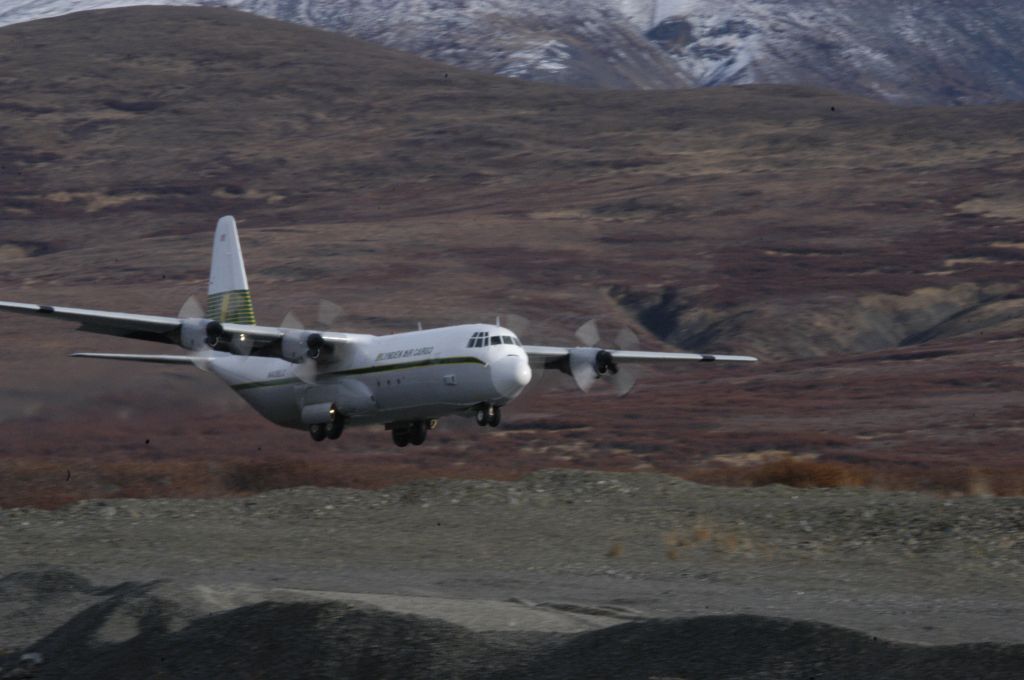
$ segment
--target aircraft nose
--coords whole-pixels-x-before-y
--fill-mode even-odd
[[[518,395],[531,380],[532,374],[528,361],[525,357],[515,356],[506,356],[494,362],[491,367],[491,378],[497,392],[504,397],[511,399]]]

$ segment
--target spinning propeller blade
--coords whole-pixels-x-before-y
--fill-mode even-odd
[[[182,305],[178,314],[178,318],[184,319],[191,318],[204,318],[205,314],[195,295],[190,295]]]
[[[620,367],[611,360],[611,355],[605,350],[599,349],[600,341],[600,333],[595,320],[591,319],[580,326],[574,334],[583,343],[583,347],[571,350],[569,358],[569,368],[573,378],[580,390],[588,392],[599,377],[605,375],[619,396],[625,396],[633,389],[637,381],[636,375],[628,368]],[[615,343],[619,349],[633,349],[639,345],[639,337],[630,329],[624,326],[616,336]]]

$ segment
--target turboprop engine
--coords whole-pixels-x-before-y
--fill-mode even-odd
[[[618,373],[618,367],[614,362],[610,352],[599,348],[590,347],[586,348],[574,348],[569,351],[569,372],[581,390],[588,391],[598,377],[610,373],[614,375]]]
[[[570,349],[567,363],[560,368],[572,376],[579,388],[587,393],[599,377],[606,376],[619,396],[624,396],[630,392],[636,383],[636,379],[632,372],[617,365],[611,351],[599,347],[600,337],[595,321],[590,320],[577,329],[576,336],[586,346]],[[637,344],[637,337],[631,330],[623,328],[614,340],[619,348],[625,350]]]
[[[301,363],[308,358],[316,360],[331,350],[330,346],[319,333],[304,331],[289,331],[281,339],[281,357],[292,363]]]
[[[220,322],[207,319],[189,318],[182,321],[179,344],[184,348],[191,351],[198,351],[204,349],[204,345],[215,350],[241,355],[248,355],[253,351],[254,339],[243,332],[235,333],[227,333]]]
[[[179,343],[185,350],[198,351],[208,347],[215,347],[221,339],[223,334],[223,326],[218,322],[207,319],[192,318],[182,320]]]

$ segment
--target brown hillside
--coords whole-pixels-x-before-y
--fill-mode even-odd
[[[634,325],[647,347],[753,352],[766,360],[756,367],[703,366],[648,373],[629,400],[557,390],[533,395],[500,433],[451,424],[424,451],[398,453],[379,431],[352,432],[333,450],[263,422],[210,377],[195,372],[77,362],[63,357],[71,349],[147,348],[72,332],[70,327],[5,316],[0,327],[0,453],[13,461],[1,475],[28,490],[50,489],[38,480],[60,478],[51,493],[217,493],[230,478],[247,488],[306,479],[367,484],[425,474],[508,475],[550,465],[710,472],[727,481],[761,478],[732,470],[789,454],[865,464],[904,484],[1002,493],[1014,490],[1018,435],[1022,308],[1018,279],[1024,262],[1023,107],[911,109],[805,89],[765,87],[663,92],[598,92],[546,86],[466,73],[342,37],[224,10],[139,8],[79,14],[0,29],[0,298],[170,314],[205,287],[211,227],[221,213],[238,215],[258,317],[273,324],[292,308],[310,319],[321,296],[343,304],[346,329],[375,332],[516,314],[530,318],[529,341],[571,342],[574,327],[595,316],[612,338],[618,325]],[[121,461],[120,472],[90,463],[67,483],[67,459]],[[224,470],[258,457],[263,481]],[[298,473],[280,459],[303,456]]]

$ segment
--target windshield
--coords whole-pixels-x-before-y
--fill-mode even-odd
[[[472,334],[466,346],[470,348],[479,348],[504,344],[522,347],[522,343],[515,335],[509,334],[492,334],[488,331],[479,331]]]

